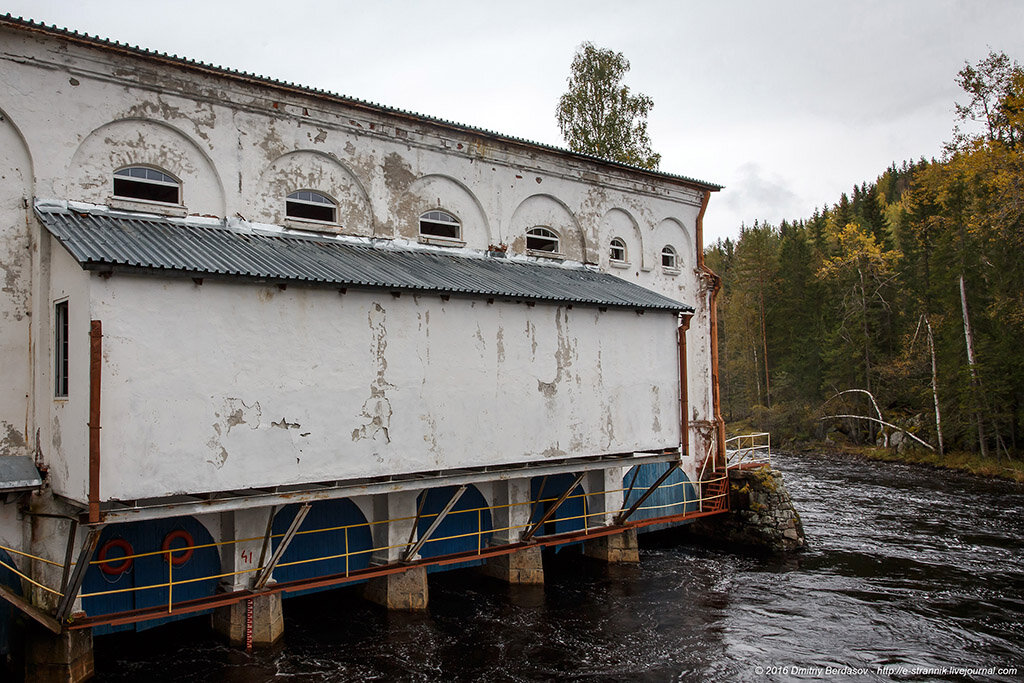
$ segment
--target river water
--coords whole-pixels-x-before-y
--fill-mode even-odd
[[[583,679],[592,681],[917,680],[1023,680],[1024,669],[1024,486],[942,471],[842,457],[780,455],[775,458],[804,522],[810,550],[787,558],[762,557],[680,543],[670,535],[643,536],[639,567],[603,567],[563,552],[547,566],[544,588],[509,587],[477,577],[471,569],[430,576],[430,610],[422,615],[390,614],[360,599],[356,588],[285,600],[286,632],[282,647],[249,655],[218,644],[200,618],[135,635],[98,637],[95,644],[99,681],[216,681],[457,680],[516,681]]]

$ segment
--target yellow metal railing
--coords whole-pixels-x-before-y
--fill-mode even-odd
[[[168,565],[166,582],[138,586],[80,593],[78,597],[86,598],[166,588],[168,593],[167,612],[173,613],[175,587],[199,582],[235,577],[261,571],[263,566],[252,567],[205,576],[175,579],[174,553],[207,548],[261,542],[265,539],[262,536],[178,547],[90,561],[90,566],[117,563],[160,555],[165,556]],[[409,542],[352,550],[350,546],[350,530],[363,527],[369,529],[380,524],[436,518],[439,513],[425,514],[297,531],[296,536],[342,531],[344,535],[344,552],[277,563],[276,568],[294,566],[344,558],[346,578],[350,573],[350,560],[361,555],[384,552],[409,547]],[[443,537],[431,537],[426,543],[441,542],[476,537],[476,554],[483,554],[485,537],[492,534],[510,533],[527,529],[534,525],[533,520],[501,527],[484,527],[483,513],[527,505],[531,506],[557,502],[558,496],[547,498],[460,510],[449,512],[448,517],[476,513],[477,530]],[[582,499],[583,514],[552,517],[547,523],[581,521],[584,533],[606,526],[603,519],[594,524],[594,518],[613,517],[628,509],[628,492],[622,508],[593,511],[587,502],[589,498],[615,493],[623,493],[634,489],[619,488],[615,489],[572,494],[565,500]],[[639,507],[634,513],[642,511],[659,511],[676,508],[701,510],[706,503],[725,494],[704,497],[699,482],[680,481],[661,485],[658,490],[668,490],[681,486],[686,487],[681,500],[663,504],[649,504]],[[47,587],[0,560],[0,564],[39,588],[57,595],[63,595],[60,591]],[[0,545],[1,549],[63,569],[62,564]],[[282,533],[270,535],[272,539],[284,537]],[[645,489],[635,489],[638,493]]]

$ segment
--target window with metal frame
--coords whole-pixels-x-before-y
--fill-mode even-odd
[[[68,394],[69,366],[69,348],[68,341],[69,337],[68,300],[55,303],[54,308],[54,397],[59,398],[66,398]]]
[[[554,253],[560,253],[560,242],[558,234],[549,228],[538,226],[528,230],[526,234],[526,250]]]
[[[327,222],[336,223],[336,204],[331,198],[319,192],[308,190],[302,190],[290,193],[286,199],[286,217]]]
[[[609,256],[611,261],[625,263],[627,260],[627,251],[625,241],[617,237],[611,240],[610,245]]]
[[[677,252],[675,250],[671,245],[666,245],[661,252],[661,261],[664,268],[674,269],[678,268]]]
[[[177,205],[181,203],[181,182],[165,172],[147,167],[136,166],[121,169],[114,172],[113,177],[113,196],[117,198],[141,200]]]
[[[420,235],[428,237],[437,237],[456,240],[461,239],[461,225],[457,218],[447,212],[438,210],[432,210],[421,215],[419,223]]]

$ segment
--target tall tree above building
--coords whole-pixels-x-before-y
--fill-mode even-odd
[[[560,98],[556,113],[559,129],[571,150],[630,165],[654,170],[659,166],[661,155],[652,151],[647,131],[647,116],[654,104],[651,97],[639,93],[634,94],[621,81],[630,68],[629,62],[620,52],[596,47],[591,42],[585,42],[578,47],[571,66],[567,90]]]

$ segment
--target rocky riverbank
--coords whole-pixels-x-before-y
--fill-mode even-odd
[[[731,470],[729,475],[730,485],[730,509],[728,513],[698,520],[686,528],[689,533],[719,543],[775,552],[790,552],[805,549],[806,542],[802,521],[785,486],[781,472],[765,465]]]

